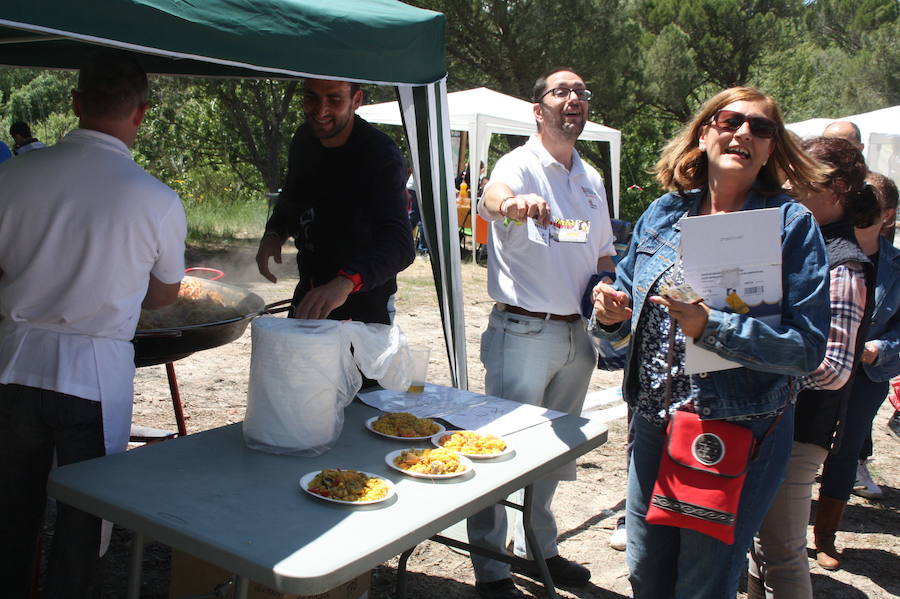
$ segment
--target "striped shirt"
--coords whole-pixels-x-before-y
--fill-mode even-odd
[[[834,390],[842,388],[849,380],[853,369],[857,335],[864,313],[866,301],[866,284],[864,272],[859,262],[850,262],[838,266],[830,271],[831,322],[825,357],[817,369],[799,379],[799,389]]]

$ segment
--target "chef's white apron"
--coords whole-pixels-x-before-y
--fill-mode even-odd
[[[0,384],[17,384],[46,389],[101,402],[105,453],[109,455],[124,451],[129,440],[133,402],[134,356],[133,345],[128,341],[71,334],[53,326],[37,325],[6,320],[0,326]],[[101,556],[107,550],[111,532],[111,523],[104,521],[101,536]]]

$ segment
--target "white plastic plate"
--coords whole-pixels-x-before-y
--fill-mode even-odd
[[[313,492],[309,490],[309,486],[313,480],[321,471],[321,470],[308,473],[302,476],[299,483],[302,490],[315,497],[322,500],[347,505],[368,505],[383,502],[388,500],[396,494],[396,490],[394,485],[390,480],[378,475],[363,471],[358,471],[372,478],[376,478],[381,480],[388,486],[388,493],[382,498],[373,500],[361,501],[354,501],[342,500],[326,497]]]
[[[404,469],[398,466],[393,461],[400,456],[402,452],[412,449],[422,449],[420,448],[406,448],[389,452],[385,457],[386,464],[393,469],[406,475],[417,478],[432,479],[441,479],[458,477],[466,474],[473,469],[472,462],[464,456],[460,455],[460,463],[464,466],[464,470],[459,472],[444,474],[432,474],[416,472]]]

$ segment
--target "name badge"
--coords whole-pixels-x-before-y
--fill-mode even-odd
[[[581,243],[586,243],[589,232],[591,223],[589,220],[573,219],[561,219],[553,216],[550,223],[550,238],[558,242]]]
[[[549,246],[550,227],[542,225],[531,218],[527,218],[527,232],[529,240],[544,246]]]
[[[598,209],[600,202],[600,196],[591,188],[586,187],[582,186],[581,189],[586,199],[588,204],[591,209]]]

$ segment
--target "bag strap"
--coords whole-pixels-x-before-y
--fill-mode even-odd
[[[672,396],[672,388],[673,384],[672,377],[672,372],[674,365],[674,346],[676,338],[676,323],[669,313],[668,349],[667,347],[666,378],[664,397],[663,411],[666,424],[668,424],[669,418],[669,408],[671,404]]]
[[[757,459],[759,450],[762,444],[769,434],[773,432],[782,418],[787,408],[787,403],[784,409],[781,410],[773,420],[760,439],[755,442],[753,450],[751,454],[751,461],[755,461]],[[790,401],[793,396],[794,382],[794,377],[789,377],[788,382],[789,386],[788,401]]]
[[[670,322],[668,335],[667,364],[666,380],[663,409],[666,426],[668,425],[670,419],[669,410],[672,398],[672,371],[674,364],[674,346],[676,335],[676,322],[669,314],[669,318]],[[753,448],[751,452],[749,462],[756,461],[761,446],[770,433],[774,431],[784,414],[786,407],[781,410],[773,420],[762,436],[753,442]],[[789,400],[793,396],[794,378],[789,376],[789,392],[788,396]]]

